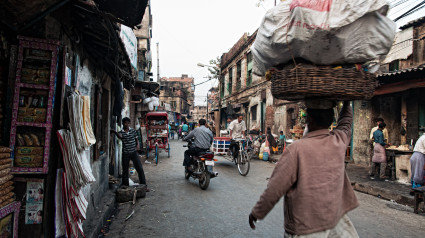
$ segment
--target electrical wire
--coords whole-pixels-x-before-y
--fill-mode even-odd
[[[424,7],[425,1],[422,1],[422,2],[412,8],[406,12],[395,19],[394,18],[394,22],[396,22],[401,19],[412,14],[413,13],[425,7],[425,5]]]
[[[422,0],[414,0],[408,4],[401,6],[398,7],[400,8],[397,8],[394,12],[390,12],[390,15],[394,15],[398,13],[403,11],[405,9],[412,6]]]

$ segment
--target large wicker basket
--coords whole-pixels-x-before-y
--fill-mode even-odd
[[[272,93],[275,98],[287,100],[301,100],[307,98],[319,98],[335,100],[366,100],[372,98],[377,84],[374,75],[361,70],[341,68],[336,68],[333,66],[318,66],[310,64],[300,63],[296,65],[288,65],[281,70],[271,70]]]

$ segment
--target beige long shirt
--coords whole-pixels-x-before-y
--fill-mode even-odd
[[[253,209],[252,214],[259,219],[263,219],[280,199],[285,195],[284,208],[284,226],[287,233],[299,235],[304,235],[333,228],[346,213],[359,205],[344,168],[344,160],[347,146],[350,142],[352,118],[352,110],[350,106],[343,106],[337,126],[331,133],[328,129],[314,131],[309,133],[301,139],[288,146],[275,168],[266,189]]]
[[[388,137],[388,131],[385,127],[383,130],[384,138],[384,142],[386,143],[390,142],[388,140],[389,135]],[[374,127],[373,127],[370,132],[370,139],[371,141],[373,137],[373,133],[378,129],[378,126]],[[375,142],[373,142],[373,145],[375,145]]]

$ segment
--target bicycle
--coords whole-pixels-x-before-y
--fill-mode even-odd
[[[235,162],[238,168],[238,172],[243,176],[245,176],[248,174],[250,167],[250,159],[246,150],[245,149],[245,139],[234,139],[234,141],[238,144],[239,148]],[[232,158],[234,158],[233,155]]]

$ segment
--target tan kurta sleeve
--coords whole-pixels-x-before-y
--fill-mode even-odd
[[[297,177],[297,158],[292,156],[290,146],[283,153],[281,158],[274,169],[271,177],[267,187],[256,204],[252,210],[252,214],[258,219],[263,219],[271,210],[280,199],[282,197],[285,195],[295,182]]]

